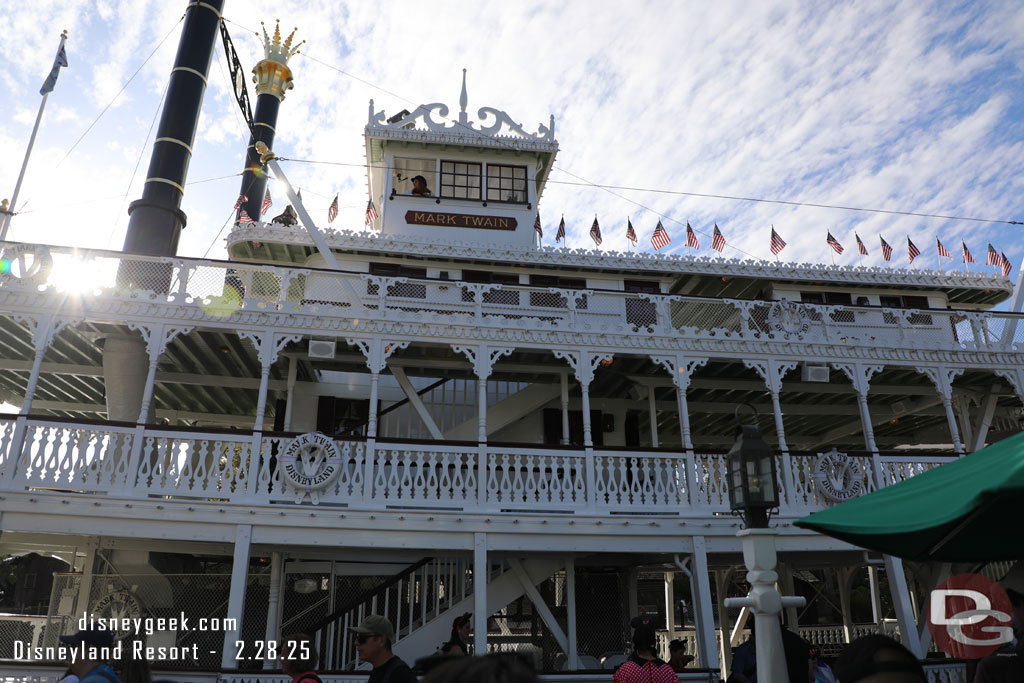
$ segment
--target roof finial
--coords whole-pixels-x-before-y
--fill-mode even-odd
[[[468,121],[466,110],[468,102],[468,98],[466,84],[466,75],[467,69],[463,68],[462,88],[459,101],[461,109],[459,116],[459,124],[466,124]]]

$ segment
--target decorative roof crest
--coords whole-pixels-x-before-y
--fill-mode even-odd
[[[462,86],[459,99],[460,110],[457,121],[449,117],[449,107],[443,103],[422,104],[411,113],[404,112],[399,116],[388,119],[384,111],[376,111],[372,98],[369,105],[367,131],[401,131],[412,136],[434,133],[443,135],[446,142],[455,139],[493,142],[498,141],[515,146],[517,142],[537,143],[557,146],[554,134],[555,123],[554,116],[550,116],[548,125],[539,124],[537,133],[527,132],[520,123],[515,122],[507,112],[491,107],[482,107],[477,111],[478,122],[470,121],[467,112],[468,98],[466,82],[466,69],[463,69]],[[433,119],[435,113],[441,120]]]
[[[291,32],[282,45],[280,30],[280,20],[275,20],[276,24],[272,40],[268,34],[265,27],[264,22],[261,22],[264,40],[265,59],[275,61],[286,65],[291,56],[297,53],[299,48],[306,41],[302,41],[293,48],[291,46],[297,27]]]

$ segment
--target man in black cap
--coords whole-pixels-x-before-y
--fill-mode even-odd
[[[103,630],[86,629],[72,635],[59,636],[60,642],[73,649],[74,653],[69,669],[70,673],[78,677],[80,683],[120,683],[120,680],[108,664],[111,654],[114,649],[114,637],[111,632]]]
[[[412,196],[429,197],[433,195],[427,186],[425,177],[421,175],[417,175],[412,178],[413,188],[410,193]]]
[[[367,683],[417,683],[417,679],[406,663],[392,652],[392,647],[395,637],[394,629],[391,623],[386,617],[379,615],[368,615],[357,627],[349,627],[349,631],[356,636],[356,648],[360,659],[374,665]]]

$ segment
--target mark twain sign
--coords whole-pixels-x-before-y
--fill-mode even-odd
[[[297,436],[287,445],[281,458],[281,465],[285,480],[295,489],[297,494],[296,503],[301,503],[307,495],[315,505],[319,502],[318,491],[327,487],[339,476],[341,467],[341,453],[333,440],[318,431]]]
[[[412,225],[430,225],[465,228],[475,228],[514,231],[517,226],[517,221],[514,217],[489,216],[419,211],[406,211],[405,217],[406,223]]]

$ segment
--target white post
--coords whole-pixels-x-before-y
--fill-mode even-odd
[[[162,342],[165,332],[163,324],[158,324],[150,331],[151,337],[147,347],[149,363],[137,424],[142,425],[147,424],[154,392],[155,378],[158,363],[165,346]]]
[[[488,564],[487,555],[487,535],[483,533],[474,533],[474,555],[473,578],[474,602],[474,654],[479,655],[487,654],[487,622],[488,618],[487,603]]]
[[[973,440],[970,445],[971,452],[977,451],[984,447],[994,414],[998,399],[997,389],[999,385],[993,385],[986,394],[979,412],[979,419],[973,435]]]
[[[371,380],[367,434],[365,449],[364,482],[364,498],[368,503],[372,498],[374,484],[373,480],[376,448],[376,441],[378,425],[377,419],[379,398],[379,372],[374,365],[371,369]]]
[[[885,568],[900,630],[902,644],[908,648],[918,659],[924,659],[924,653],[921,647],[917,629],[915,616],[901,559],[888,555],[884,555]]]
[[[787,594],[791,595],[795,594],[795,589],[792,571],[789,565],[781,562],[778,567],[779,581],[779,587]],[[794,633],[799,634],[798,612],[796,607],[790,606],[785,609],[785,616],[786,626]]]
[[[76,602],[76,612],[75,617],[78,618],[84,614],[89,612],[93,581],[96,551],[97,551],[95,544],[91,543],[86,548],[83,562],[82,575],[79,587],[78,598]]]
[[[836,570],[843,624],[844,638],[846,643],[852,642],[854,635],[854,627],[851,610],[851,582],[854,568],[850,567],[837,567]]]
[[[590,407],[589,382],[580,381],[582,416],[585,456],[586,482],[586,504],[589,509],[593,509],[597,503],[596,478],[596,460],[593,448],[592,429]],[[587,362],[585,356],[582,362]]]
[[[674,579],[675,573],[667,570],[664,574],[664,593],[666,616],[666,628],[668,632],[668,640],[672,639],[676,628],[675,613]]]
[[[880,588],[878,578],[878,568],[874,566],[867,566],[872,612],[872,618],[875,625],[880,625],[884,616],[882,608]]]
[[[265,641],[269,643],[279,641],[278,626],[280,611],[281,588],[283,568],[282,553],[274,550],[271,554],[270,583],[268,598],[268,606],[265,633]],[[279,667],[279,662],[267,657],[264,661],[263,669],[273,669]]]
[[[287,379],[287,390],[286,405],[283,430],[290,433],[292,425],[294,393],[297,377],[297,360],[295,356],[289,356],[289,365]]]
[[[231,618],[235,620],[234,628],[226,629],[224,634],[221,664],[222,669],[238,669],[238,663],[235,657],[236,651],[235,642],[240,640],[248,575],[252,529],[251,525],[238,525],[236,532],[227,614]]]
[[[566,653],[569,664],[569,670],[579,670],[579,665],[577,635],[577,615],[575,573],[575,558],[570,556],[566,558],[565,563],[566,580],[567,624],[568,653]]]
[[[701,668],[715,669],[720,667],[715,638],[714,617],[712,609],[709,571],[706,540],[704,536],[693,536],[693,567],[691,577],[691,594],[693,598],[694,615],[700,663]]]
[[[34,125],[11,200],[6,213],[0,216],[0,242],[6,239],[11,218],[14,213],[29,160],[40,125],[44,109],[50,90],[42,93],[42,98]],[[58,55],[62,51],[68,36],[67,31],[62,32]]]
[[[726,598],[725,607],[749,607],[755,617],[755,625],[757,636],[755,640],[758,680],[767,683],[779,683],[787,681],[788,677],[778,616],[782,609],[791,606],[797,607],[805,605],[804,597],[781,596],[776,587],[778,576],[775,569],[777,559],[775,542],[776,530],[763,528],[747,528],[738,532],[737,536],[742,539],[744,562],[748,570],[747,578],[751,586],[749,595],[744,598]]]
[[[658,431],[657,412],[655,390],[655,386],[648,386],[648,404],[651,438],[651,445],[655,448],[659,447]]]
[[[561,445],[568,445],[570,441],[569,414],[569,400],[568,377],[568,373],[564,372],[560,374],[561,394],[561,409],[562,431]]]
[[[270,363],[262,363],[257,405],[253,429],[258,432],[262,432],[264,428],[265,414],[268,395],[270,366]]]

